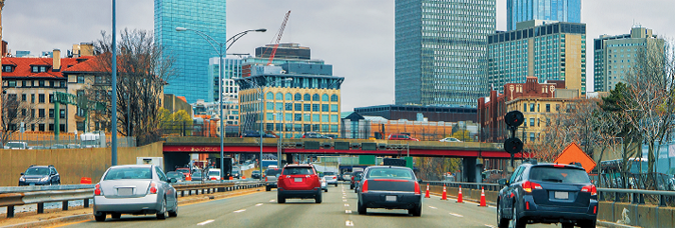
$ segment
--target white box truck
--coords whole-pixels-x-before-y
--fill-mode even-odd
[[[137,164],[150,164],[159,166],[164,172],[164,168],[163,157],[137,157]]]

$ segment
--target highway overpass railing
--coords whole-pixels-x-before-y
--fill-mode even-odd
[[[93,197],[94,184],[86,184],[84,185],[37,186],[13,187],[0,187],[0,207],[7,207],[7,218],[14,218],[15,210],[15,206],[37,204],[37,213],[44,213],[45,203],[49,203],[62,202],[62,210],[68,210],[69,206],[68,202],[71,201],[83,200],[83,206],[88,209],[90,201]],[[181,197],[188,195],[192,195],[193,191],[197,195],[218,192],[232,191],[242,189],[253,188],[262,186],[262,182],[258,181],[238,181],[227,181],[219,182],[215,181],[197,182],[184,182],[172,184]]]

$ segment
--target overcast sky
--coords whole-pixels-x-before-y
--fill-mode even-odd
[[[312,57],[333,65],[334,75],[346,78],[342,86],[342,111],[352,111],[354,107],[388,104],[393,104],[394,68],[394,0],[227,0],[227,34],[230,36],[246,29],[267,28],[267,33],[250,33],[231,47],[230,53],[254,53],[254,48],[272,42],[287,10],[292,12],[281,42],[294,42],[312,48]],[[3,40],[7,41],[12,54],[17,50],[28,50],[34,55],[57,48],[65,54],[76,43],[93,41],[99,39],[101,30],[111,33],[111,1],[95,0],[61,0],[57,1],[35,0],[7,0],[2,14]],[[627,34],[632,26],[638,24],[652,29],[660,36],[671,38],[675,35],[675,16],[672,12],[675,7],[675,0],[582,0],[582,22],[587,24],[587,85],[592,86],[593,68],[593,39],[602,34],[614,35]],[[119,30],[123,28],[153,30],[153,0],[117,0],[117,26]],[[505,0],[497,0],[497,30],[506,30]]]

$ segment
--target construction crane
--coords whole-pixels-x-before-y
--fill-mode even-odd
[[[291,12],[290,9],[285,15],[285,17],[278,32],[277,33],[277,37],[273,44],[274,44],[274,47],[271,54],[268,62],[267,65],[272,65],[272,62],[274,58],[281,39],[284,31]]]

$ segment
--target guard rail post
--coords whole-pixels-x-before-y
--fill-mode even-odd
[[[5,217],[9,218],[13,218],[14,216],[14,207],[12,204],[11,206],[7,206],[7,216]]]
[[[66,200],[64,201],[62,201],[62,210],[67,211],[68,209],[68,201]]]

